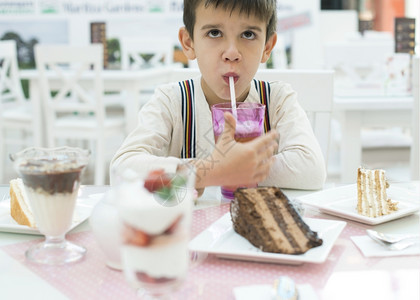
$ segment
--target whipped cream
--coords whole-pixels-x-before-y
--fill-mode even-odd
[[[173,243],[169,243],[160,247],[138,247],[130,245],[123,245],[121,251],[121,257],[124,265],[124,269],[128,272],[143,272],[152,277],[157,278],[163,277],[172,278],[178,278],[183,277],[187,274],[189,260],[188,245],[188,236],[186,240],[179,240]]]
[[[121,221],[126,226],[130,226],[147,234],[153,237],[151,243],[145,246],[138,246],[130,244],[123,244],[121,250],[121,257],[125,272],[129,274],[140,272],[145,273],[149,276],[156,278],[164,277],[178,279],[185,276],[188,268],[189,257],[188,246],[191,222],[193,201],[192,196],[192,189],[186,191],[183,201],[176,205],[170,207],[161,205],[155,198],[156,196],[149,192],[144,187],[137,187],[134,189],[127,188],[122,192],[119,205],[119,213]],[[176,222],[174,232],[166,233],[165,232]]]
[[[36,225],[40,232],[47,236],[60,236],[66,233],[71,226],[76,202],[78,189],[75,189],[73,193],[59,193],[51,194],[40,188],[36,189],[26,186],[24,187],[29,198],[29,203],[34,216]]]
[[[154,235],[163,233],[180,215],[187,214],[191,212],[193,200],[192,199],[192,190],[186,192],[183,200],[176,205],[170,207],[161,205],[156,199],[157,196],[147,191],[143,186],[134,190],[130,189],[126,189],[120,196],[121,198],[121,202],[119,206],[119,212],[121,220],[125,223],[143,231],[148,234]],[[127,194],[133,191],[133,194]]]

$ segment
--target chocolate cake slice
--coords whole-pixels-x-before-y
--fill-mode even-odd
[[[318,236],[316,232],[312,231],[297,212],[289,200],[278,187],[260,187],[258,188],[241,188],[236,190],[234,194],[235,198],[231,203],[230,209],[231,217],[234,229],[237,233],[246,238],[251,244],[265,252],[269,252],[289,254],[302,254],[314,247],[322,245],[323,241]]]

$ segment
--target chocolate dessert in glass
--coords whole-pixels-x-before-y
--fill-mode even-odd
[[[38,229],[46,237],[44,242],[35,245],[27,250],[25,254],[27,259],[33,262],[52,265],[58,265],[77,261],[84,257],[86,249],[70,242],[65,239],[65,235],[71,227],[80,183],[81,173],[87,164],[89,157],[89,151],[77,148],[65,147],[47,149],[43,148],[31,147],[11,155],[16,170],[22,179],[35,220]]]

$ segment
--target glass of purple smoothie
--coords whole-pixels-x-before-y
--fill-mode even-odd
[[[237,142],[248,142],[262,135],[264,128],[265,105],[258,103],[252,103],[244,102],[242,103],[236,103],[237,120],[236,125],[236,129],[234,137]],[[224,113],[228,112],[232,113],[232,108],[231,103],[219,103],[212,106],[211,109],[212,113],[213,129],[216,144],[219,137],[223,132],[225,123],[224,118]],[[234,191],[239,187],[245,187],[245,185],[236,186],[232,186],[227,183],[221,187],[222,198],[229,201],[234,198]],[[257,186],[256,182],[253,186]]]

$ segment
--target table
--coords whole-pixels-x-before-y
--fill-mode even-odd
[[[140,108],[140,91],[144,90],[158,83],[165,82],[169,76],[170,67],[159,67],[157,68],[153,68],[137,70],[105,70],[102,72],[102,76],[104,83],[104,92],[116,92],[125,91],[128,101],[124,101],[127,133],[131,132],[137,125],[137,115]],[[40,97],[39,76],[37,70],[21,70],[20,75],[21,79],[29,81],[29,88],[30,98],[40,103]],[[90,80],[92,82],[93,74],[86,71],[82,77],[88,85]],[[49,84],[54,84],[54,81]],[[62,84],[59,82],[55,84]],[[53,76],[51,73],[49,76]]]
[[[411,128],[413,115],[412,114],[414,103],[412,96],[404,96],[398,97],[378,95],[378,96],[371,95],[358,97],[346,96],[335,96],[334,103],[334,111],[337,116],[341,126],[341,168],[341,181],[344,183],[356,183],[357,169],[361,164],[362,147],[361,142],[361,130],[363,126],[368,126],[372,125],[379,126],[406,126]]]
[[[173,294],[174,299],[234,299],[232,289],[236,286],[256,284],[269,284],[280,275],[289,275],[299,284],[309,283],[317,294],[319,299],[419,299],[420,267],[419,255],[413,256],[378,258],[365,258],[349,238],[352,235],[362,235],[367,227],[386,232],[419,232],[419,213],[407,217],[376,226],[371,226],[349,221],[334,245],[326,261],[322,264],[305,264],[296,266],[249,262],[219,259],[213,256],[203,256],[191,266],[187,280],[179,292]],[[32,266],[25,261],[23,252],[31,242],[41,237],[35,236],[0,232],[0,294],[2,299],[78,299],[89,292],[90,298],[111,299],[136,299],[133,291],[124,280],[122,273],[105,267],[103,254],[96,244],[90,231],[89,225],[86,221],[68,234],[68,238],[84,244],[88,249],[88,256],[80,263],[63,267]],[[197,235],[220,216],[228,211],[229,205],[219,200],[220,188],[212,187],[206,190],[195,209],[193,235]],[[306,208],[305,216],[330,219],[340,219]],[[399,186],[419,193],[419,182],[398,183]],[[312,191],[283,190],[290,199],[310,193]],[[109,186],[90,187],[90,193],[94,194],[107,192]],[[4,185],[0,187],[0,200],[8,191],[8,186]]]

